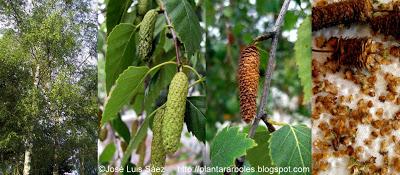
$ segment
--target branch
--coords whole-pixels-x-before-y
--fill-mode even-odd
[[[254,44],[261,41],[267,40],[271,38],[275,35],[275,31],[268,31],[270,32],[265,32],[265,33],[255,38],[252,42],[252,44]]]
[[[173,27],[170,19],[167,13],[167,10],[164,9],[163,4],[160,8],[161,11],[163,11],[168,25],[168,27],[171,32],[173,41],[174,41],[176,54],[176,61],[178,65],[178,70],[181,64],[180,55],[180,49],[179,45],[180,47],[179,40],[178,41],[176,33]]]
[[[262,95],[258,113],[253,123],[248,136],[249,138],[253,138],[255,133],[255,131],[258,126],[260,120],[265,113],[266,106],[268,95],[269,97],[269,90],[272,77],[272,74],[275,67],[276,61],[275,62],[276,56],[276,51],[277,49],[281,26],[282,26],[284,17],[287,11],[290,0],[285,0],[282,6],[274,27],[272,31],[273,31],[272,42],[272,46],[270,50],[269,59],[269,60],[266,71],[265,72],[265,78]],[[267,121],[267,116],[266,119]]]

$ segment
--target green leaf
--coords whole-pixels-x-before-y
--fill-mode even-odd
[[[116,25],[118,25],[121,21],[121,19],[124,14],[130,6],[131,5],[133,0],[109,0],[109,2],[107,4],[106,22],[107,28],[107,33],[110,33]]]
[[[312,95],[311,90],[312,81],[311,78],[311,37],[312,33],[311,32],[311,21],[310,17],[306,17],[300,26],[297,32],[298,37],[294,47],[295,52],[294,54],[296,62],[298,66],[298,72],[301,83],[303,87],[304,99],[304,104],[310,102],[311,96]]]
[[[155,110],[152,114],[152,115],[147,116],[142,124],[139,129],[135,136],[130,141],[125,152],[124,152],[122,160],[122,166],[124,166],[129,162],[129,158],[130,158],[133,151],[133,150],[137,149],[139,145],[143,140],[147,133],[147,129],[149,128],[150,121],[152,121],[155,113]]]
[[[294,12],[296,11],[287,11],[286,15],[285,13],[284,21],[283,30],[292,30],[294,28],[297,21],[299,15]]]
[[[194,96],[190,97],[187,97],[186,106],[185,117],[184,119],[188,129],[188,131],[194,134],[199,141],[205,142],[205,129],[206,119],[205,115],[206,109],[206,97],[204,96]]]
[[[195,12],[190,3],[186,0],[167,0],[166,3],[166,9],[171,20],[173,26],[177,34],[177,36],[184,45],[185,48],[189,55],[192,55],[195,51],[200,50],[200,45],[202,33],[198,18]]]
[[[128,13],[127,13],[122,17],[121,22],[122,23],[126,23],[133,24],[136,18],[137,18],[136,13],[137,15],[137,12],[135,8],[134,10]]]
[[[259,14],[264,14],[270,12],[274,13],[279,12],[280,8],[280,0],[256,0],[256,9]]]
[[[136,114],[140,115],[140,114],[144,108],[144,102],[143,104],[145,97],[145,91],[144,84],[141,84],[139,88],[138,86],[138,91],[134,96],[132,101],[132,105],[134,110],[136,113]]]
[[[271,158],[274,164],[278,167],[309,167],[311,170],[311,129],[304,125],[296,125],[294,126],[286,125],[274,132],[273,133],[270,140],[270,148]],[[309,172],[305,172],[301,174],[312,174]],[[289,174],[287,173],[281,173],[284,174]]]
[[[104,111],[102,119],[102,125],[116,117],[117,114],[123,106],[129,102],[132,98],[139,90],[146,77],[149,68],[145,66],[139,67],[131,66],[122,73],[120,75],[116,82],[115,86],[112,88],[110,93],[105,103]]]
[[[119,136],[127,143],[129,143],[130,139],[130,133],[129,129],[126,124],[122,121],[121,116],[117,115],[119,116],[112,120],[111,121],[111,125],[113,129],[116,133]]]
[[[112,86],[114,85],[115,81],[118,77],[127,67],[131,65],[135,56],[136,49],[134,36],[135,34],[135,27],[130,24],[120,24],[114,28],[114,30],[110,34],[107,41],[106,66],[105,68],[106,76],[106,84],[107,94],[110,91]]]
[[[205,14],[206,16],[205,18],[207,26],[214,26],[215,22],[215,18],[216,18],[215,16],[216,12],[214,7],[214,3],[211,1],[204,1]]]
[[[248,150],[247,151],[246,159],[247,159],[251,166],[257,169],[257,167],[272,167],[272,163],[269,151],[269,143],[270,135],[266,128],[261,126],[259,126],[256,131],[253,139],[254,139],[257,144],[257,146]]]
[[[149,112],[155,107],[156,101],[159,97],[161,93],[161,91],[167,87],[170,83],[172,79],[176,72],[176,65],[166,65],[159,69],[152,78],[149,84],[148,91],[145,98],[145,103],[146,111]]]
[[[101,164],[106,164],[110,161],[111,161],[113,157],[116,150],[116,147],[114,143],[111,143],[107,145],[101,154],[99,158],[100,165]]]
[[[210,147],[211,167],[220,167],[218,168],[226,167],[230,167],[234,165],[235,159],[246,154],[246,150],[255,147],[257,144],[251,139],[246,137],[246,134],[239,132],[239,127],[226,127],[216,135]],[[220,174],[215,172],[209,174]]]

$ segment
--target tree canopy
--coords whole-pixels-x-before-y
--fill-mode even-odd
[[[0,127],[0,172],[7,174],[22,174],[26,151],[31,149],[30,174],[43,174],[71,172],[75,171],[81,174],[95,174],[97,170],[97,88],[97,74],[95,62],[96,58],[96,14],[94,10],[94,5],[91,1],[49,0],[26,1],[20,0],[0,0]]]

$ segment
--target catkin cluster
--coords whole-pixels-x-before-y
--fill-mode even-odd
[[[165,153],[163,145],[163,140],[162,136],[161,131],[163,124],[163,117],[165,110],[165,108],[160,108],[156,113],[153,120],[153,136],[151,150],[151,166],[154,170],[163,168],[165,164],[166,153]],[[152,173],[154,175],[160,175],[163,173],[157,171]]]
[[[370,25],[371,29],[382,34],[387,35],[391,35],[396,38],[399,39],[400,37],[400,12],[398,11],[395,12],[386,14],[375,16],[371,19]]]
[[[160,168],[164,167],[166,154],[173,153],[177,151],[180,141],[181,134],[183,127],[185,110],[186,108],[186,99],[188,91],[188,77],[182,72],[177,72],[173,78],[170,84],[167,100],[166,104],[164,108],[159,109],[155,115],[153,122],[153,136],[151,156],[151,163],[153,168]],[[161,172],[155,172],[152,174],[161,174]]]
[[[256,103],[257,94],[258,90],[259,76],[259,52],[256,46],[252,45],[247,47],[242,50],[240,55],[238,75],[239,88],[240,108],[240,112],[243,120],[248,123],[255,117],[257,108]]]
[[[139,58],[143,61],[146,62],[148,61],[151,55],[152,44],[154,28],[158,13],[156,9],[152,9],[147,12],[142,21],[141,24],[139,32],[139,36],[138,53]]]

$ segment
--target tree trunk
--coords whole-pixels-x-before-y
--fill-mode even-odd
[[[27,136],[26,143],[27,147],[26,148],[24,156],[24,162],[23,175],[29,175],[30,173],[31,164],[31,160],[32,146],[33,148],[31,137],[29,136]],[[38,88],[39,81],[40,77],[40,67],[38,63],[34,72],[34,87],[37,88]]]
[[[54,158],[53,163],[53,173],[51,174],[55,175],[59,175],[58,170],[59,170],[58,163],[58,153],[59,149],[57,133],[57,121],[56,123],[54,137],[54,151],[53,160]]]
[[[85,170],[84,161],[84,157],[83,156],[79,156],[81,157],[80,162],[80,169],[79,167],[80,171],[80,175],[85,175]]]
[[[51,174],[55,175],[59,175],[58,171],[59,167],[58,169],[57,159],[59,159],[57,157],[58,153],[57,155],[57,150],[56,148],[54,155],[54,160],[53,169],[53,173]]]
[[[32,146],[29,142],[28,145],[28,146],[25,151],[25,157],[24,155],[25,159],[24,162],[23,175],[28,175],[30,174],[30,170],[31,166],[30,167],[31,160]]]
[[[25,153],[24,168],[23,175],[27,175],[31,174],[29,173],[31,169],[31,162],[32,146],[33,148],[31,137],[29,136],[27,136],[27,138],[25,142],[26,145],[27,143],[27,148],[25,149]],[[34,88],[38,88],[40,76],[40,67],[38,63],[36,66],[36,70],[32,72],[36,73],[35,74],[34,81]],[[36,104],[31,104],[34,105]]]

